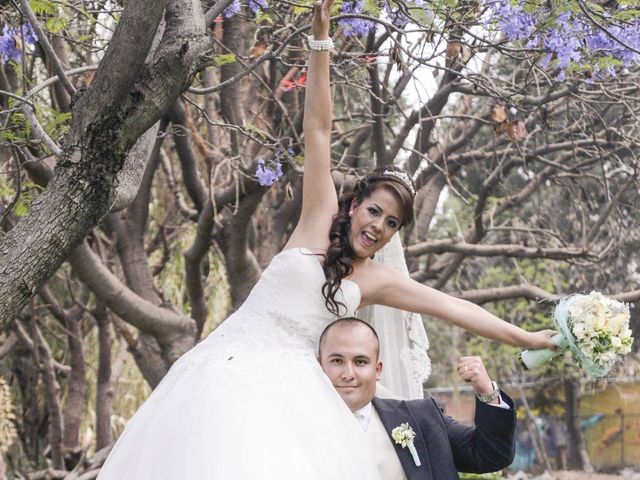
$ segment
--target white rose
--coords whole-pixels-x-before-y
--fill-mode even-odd
[[[596,327],[596,317],[592,313],[588,313],[584,315],[583,320],[584,325],[586,330],[593,331]]]
[[[595,323],[594,327],[597,329],[602,330],[606,328],[607,320],[604,309],[600,308],[599,308],[595,314]]]
[[[616,355],[614,352],[608,351],[601,354],[601,357],[605,362],[610,363],[616,360]]]
[[[623,355],[628,354],[631,350],[631,343],[626,343],[628,344],[623,344],[623,345],[620,349],[619,353]]]
[[[581,340],[585,338],[586,334],[585,328],[584,324],[580,323],[574,325],[572,329],[573,333],[576,338],[576,339]]]
[[[592,358],[593,354],[593,346],[591,343],[587,343],[589,344],[580,345],[581,349],[583,352],[587,357]]]
[[[628,324],[628,316],[622,313],[618,313],[611,316],[608,320],[608,325],[611,332],[616,335],[620,333],[623,328]]]

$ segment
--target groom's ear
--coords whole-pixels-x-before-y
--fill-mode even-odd
[[[381,361],[378,361],[376,365],[376,380],[380,380],[381,375],[383,367],[383,365]]]

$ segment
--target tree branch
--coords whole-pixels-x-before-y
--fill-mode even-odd
[[[51,44],[50,44],[46,35],[42,29],[35,14],[31,8],[28,0],[21,0],[21,6],[22,12],[28,19],[35,33],[38,38],[39,42],[45,53],[47,58],[51,62],[59,80],[63,85],[66,91],[72,96],[76,95],[76,90],[67,77],[63,67]]]
[[[409,246],[405,250],[407,257],[411,257],[434,253],[440,253],[453,252],[467,255],[478,256],[498,256],[522,258],[542,258],[558,260],[563,260],[573,258],[588,258],[593,260],[597,259],[597,255],[582,247],[547,248],[537,247],[528,247],[512,244],[497,244],[487,245],[467,243],[455,240],[446,239],[444,240],[435,240],[424,242]]]
[[[157,306],[151,302],[143,299],[130,290],[106,268],[85,242],[75,250],[68,260],[80,278],[99,299],[111,310],[128,323],[151,335],[162,338],[166,338],[193,327],[191,322],[188,318],[166,309]]]

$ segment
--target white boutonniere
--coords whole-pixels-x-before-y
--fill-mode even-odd
[[[404,423],[399,426],[393,429],[391,433],[393,440],[404,448],[408,448],[417,467],[421,467],[421,463],[414,445],[413,441],[416,434],[408,423]]]

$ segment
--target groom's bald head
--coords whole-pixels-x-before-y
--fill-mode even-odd
[[[325,327],[319,339],[318,354],[318,358],[320,358],[324,346],[331,331],[335,330],[336,334],[344,334],[348,329],[361,328],[367,330],[370,334],[372,345],[374,345],[376,354],[375,359],[377,361],[379,357],[379,352],[380,348],[378,335],[374,328],[366,322],[356,317],[344,317],[334,321]],[[341,333],[338,331],[344,329]]]

